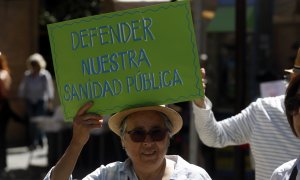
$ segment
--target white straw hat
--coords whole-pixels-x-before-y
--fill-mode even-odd
[[[135,108],[130,109],[119,112],[110,117],[108,121],[108,125],[111,130],[116,134],[120,136],[120,126],[122,122],[125,118],[131,114],[136,112],[141,111],[153,110],[158,111],[166,115],[170,121],[172,123],[173,127],[171,134],[172,136],[178,132],[181,128],[183,124],[183,122],[182,118],[179,113],[174,110],[163,105],[158,105],[160,106],[150,106]]]

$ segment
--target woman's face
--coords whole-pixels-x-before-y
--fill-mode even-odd
[[[39,72],[41,68],[39,64],[37,62],[33,61],[30,63],[32,70],[32,72],[35,73],[39,73]]]
[[[163,118],[159,112],[155,111],[141,111],[132,114],[127,117],[127,126],[125,134],[122,140],[122,144],[124,147],[130,159],[132,160],[134,167],[157,168],[164,163],[164,156],[166,155],[169,144],[169,134],[165,131],[166,129]],[[158,141],[153,141],[149,134],[148,134],[143,142],[134,142],[131,138],[129,132],[139,132],[140,135],[143,132],[158,132],[162,129],[165,135],[162,140]]]

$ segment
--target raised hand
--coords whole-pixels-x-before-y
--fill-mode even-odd
[[[100,115],[93,113],[87,113],[87,110],[91,108],[93,104],[92,102],[88,102],[79,109],[74,119],[73,126],[73,133],[72,142],[81,145],[85,145],[88,140],[90,136],[90,131],[93,129],[97,128],[101,128],[102,126],[103,121],[103,117]]]
[[[205,94],[206,82],[207,84],[205,69],[203,68],[201,68],[200,71],[202,78],[202,80],[203,90]],[[204,98],[198,98],[200,99],[195,99],[194,102],[198,107],[205,108]]]

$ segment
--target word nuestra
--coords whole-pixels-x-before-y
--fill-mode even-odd
[[[90,75],[94,75],[110,73],[128,69],[138,68],[144,65],[149,68],[151,67],[151,64],[146,52],[145,49],[141,48],[142,49],[136,50],[133,49],[124,51],[116,52],[110,54],[106,54],[99,56],[86,58],[81,61],[82,72],[83,76]]]

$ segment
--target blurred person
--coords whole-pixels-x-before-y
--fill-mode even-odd
[[[283,163],[295,157],[299,154],[300,144],[300,140],[296,138],[290,130],[288,122],[285,114],[284,99],[284,95],[272,97],[258,98],[258,99],[236,115],[223,120],[217,121],[212,110],[212,104],[208,98],[200,99],[195,100],[193,104],[193,112],[195,116],[195,126],[200,139],[206,145],[210,147],[220,148],[232,145],[250,144],[250,148],[254,159],[255,167],[255,180],[261,180],[270,179],[271,176],[274,169]],[[290,74],[292,78],[300,72],[300,47],[292,70],[287,70]],[[205,82],[205,70],[201,69],[202,72],[203,82]]]
[[[132,180],[145,179],[176,179],[207,180],[211,179],[205,170],[200,167],[189,163],[177,155],[166,155],[170,142],[170,138],[180,130],[183,124],[181,116],[173,109],[163,106],[146,106],[125,110],[117,113],[110,117],[108,121],[108,125],[111,130],[120,137],[122,145],[129,158],[123,162],[114,162],[107,165],[102,165],[83,179],[111,180],[120,179],[128,179]],[[95,114],[85,112],[92,107],[93,102],[88,102],[78,110],[73,123],[73,135],[70,143],[64,154],[54,167],[46,175],[45,180],[66,179],[72,179],[71,175],[81,151],[89,139],[91,130],[102,126],[103,120],[102,116]]]
[[[35,54],[30,55],[27,60],[28,70],[25,71],[24,76],[20,84],[19,89],[19,96],[24,98],[25,102],[26,114],[28,118],[29,122],[30,137],[31,141],[30,143],[33,149],[38,145],[43,146],[43,142],[42,138],[44,137],[44,133],[37,126],[35,122],[31,122],[32,118],[38,116],[47,116],[49,111],[53,110],[54,87],[51,74],[46,69],[46,62],[41,54],[37,53],[33,53]]]
[[[1,175],[4,172],[7,165],[7,161],[6,156],[7,155],[6,150],[6,132],[8,123],[11,117],[18,122],[22,122],[22,120],[10,107],[9,100],[10,86],[11,88],[12,79],[10,73],[10,69],[8,65],[6,55],[4,55],[4,53],[0,51],[0,171]]]
[[[300,138],[300,75],[298,75],[292,79],[291,80],[287,88],[284,102],[286,117],[291,129],[289,130],[298,138]],[[271,179],[274,180],[289,180],[287,179],[294,180],[300,180],[300,174],[298,175],[297,176],[299,169],[300,171],[300,157],[299,155],[300,153],[298,148],[298,155],[293,158],[298,157],[297,159],[294,159],[287,162],[278,167],[273,173]]]

